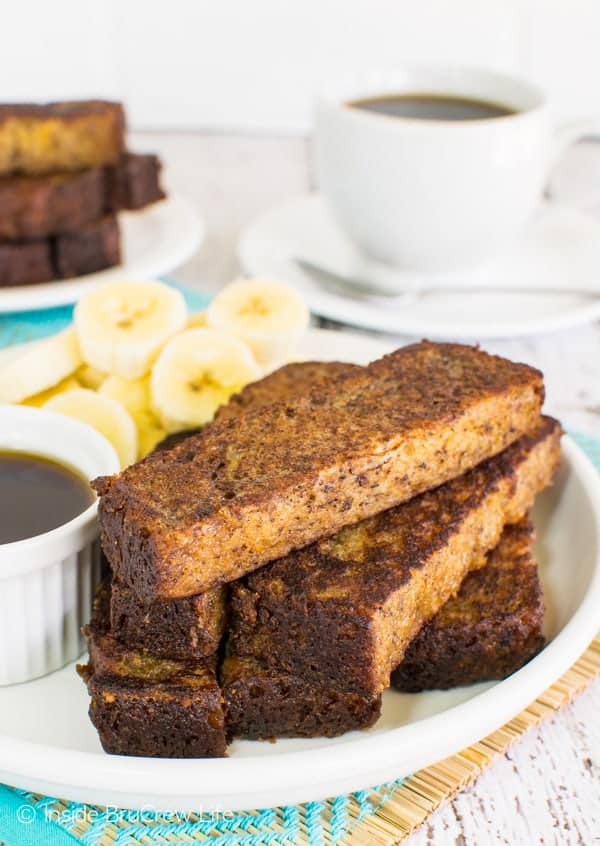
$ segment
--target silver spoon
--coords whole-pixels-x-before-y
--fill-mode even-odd
[[[545,294],[569,296],[580,296],[592,299],[600,299],[600,290],[596,291],[588,289],[545,286],[541,287],[527,287],[509,288],[496,285],[475,287],[427,283],[420,287],[398,292],[393,292],[377,283],[372,283],[365,279],[343,275],[322,267],[302,258],[294,258],[295,263],[298,267],[317,281],[324,289],[360,300],[376,300],[390,304],[404,304],[408,301],[433,295],[446,294],[500,293],[505,294]]]

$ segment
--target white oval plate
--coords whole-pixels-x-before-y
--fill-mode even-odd
[[[97,284],[111,280],[124,278],[135,279],[155,278],[170,271],[188,259],[198,248],[204,239],[205,229],[203,221],[192,205],[180,196],[171,194],[165,199],[143,210],[119,213],[123,259],[120,265],[98,272],[66,280],[60,280],[37,284],[4,288],[0,287],[0,313],[40,309],[72,303]]]
[[[131,808],[166,810],[239,810],[315,800],[368,787],[403,776],[443,758],[483,737],[523,709],[574,662],[597,632],[600,601],[600,483],[597,471],[577,446],[565,436],[562,468],[556,485],[540,497],[534,513],[538,533],[537,552],[546,596],[549,645],[528,665],[503,682],[478,685],[446,692],[414,694],[385,693],[382,718],[368,731],[351,733],[336,739],[281,740],[276,743],[234,742],[228,759],[202,760],[167,760],[110,756],[103,753],[87,714],[88,700],[85,688],[72,665],[46,678],[11,688],[0,688],[0,782],[72,800]],[[302,353],[306,358],[339,359],[363,363],[390,350],[386,344],[356,335],[311,330]]]
[[[238,244],[238,255],[241,265],[248,274],[285,280],[299,289],[315,314],[344,323],[377,331],[440,339],[457,338],[478,340],[539,334],[591,321],[600,317],[600,222],[589,215],[553,203],[542,207],[516,244],[484,267],[470,272],[428,276],[393,271],[364,256],[338,227],[321,195],[314,194],[299,197],[267,212],[245,229]],[[440,293],[398,305],[382,304],[372,301],[360,301],[326,290],[295,263],[295,258],[303,258],[332,271],[389,285],[390,277],[410,291],[426,283],[439,284],[444,277],[449,284],[475,286],[481,289],[476,293]],[[572,295],[525,294],[512,290],[520,285],[530,287],[575,286],[595,292],[595,298]],[[485,285],[507,287],[507,292],[485,292]]]

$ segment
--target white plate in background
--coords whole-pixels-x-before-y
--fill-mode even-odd
[[[476,271],[444,275],[449,284],[481,285],[482,293],[434,294],[410,303],[394,305],[354,300],[321,288],[311,276],[297,266],[294,259],[298,257],[310,260],[314,264],[344,275],[370,279],[385,286],[391,275],[409,289],[423,283],[440,281],[442,277],[401,274],[365,257],[336,224],[323,198],[318,193],[299,197],[266,213],[246,228],[238,244],[238,257],[245,272],[251,275],[281,279],[294,285],[305,297],[312,311],[320,316],[366,329],[438,339],[456,338],[477,340],[538,334],[592,321],[600,316],[600,221],[581,212],[554,204],[544,205],[516,244],[504,254]],[[525,294],[484,292],[485,284],[497,286],[558,287],[578,286],[597,292],[596,299],[572,295]]]
[[[99,283],[117,279],[152,279],[169,272],[189,258],[199,247],[204,239],[205,229],[202,219],[190,203],[176,194],[170,194],[166,199],[138,211],[120,212],[118,216],[121,230],[121,244],[123,261],[120,265],[90,274],[69,279],[22,286],[0,287],[0,313],[41,309],[75,302],[85,293]]]
[[[316,800],[365,788],[406,775],[439,760],[480,739],[513,717],[568,669],[588,645],[597,631],[600,602],[600,477],[588,458],[568,437],[564,437],[562,469],[555,486],[540,496],[533,515],[538,532],[536,548],[548,609],[546,625],[551,641],[530,663],[505,681],[471,686],[450,691],[415,694],[385,693],[382,718],[369,731],[348,733],[336,739],[316,738],[267,742],[235,741],[226,759],[166,760],[105,755],[87,715],[88,696],[72,665],[45,678],[14,687],[0,688],[0,782],[58,797],[89,803],[159,810],[240,810]],[[311,330],[301,350],[302,358],[346,360],[362,364],[390,350],[389,344],[350,333]]]

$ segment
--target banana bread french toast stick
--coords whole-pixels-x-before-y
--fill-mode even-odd
[[[97,100],[71,101],[42,104],[0,104],[0,176],[14,173],[41,174],[59,171],[79,170],[90,167],[115,163],[124,152],[125,144],[124,134],[125,124],[123,107],[120,103]]]
[[[33,284],[47,281],[55,276],[51,244],[48,239],[25,242],[12,242],[0,243],[0,288],[28,284]]]
[[[221,757],[225,755],[226,743],[223,708],[220,689],[216,677],[216,655],[192,662],[175,661],[163,659],[127,648],[108,635],[88,637],[90,663],[79,671],[86,682],[91,700],[89,710],[90,718],[97,730],[104,750],[108,753],[135,756],[182,758]]]
[[[332,384],[334,380],[358,373],[362,370],[361,366],[342,362],[315,362],[307,361],[288,364],[279,368],[261,379],[247,385],[238,393],[230,397],[228,401],[217,410],[214,421],[219,422],[233,417],[237,417],[246,412],[278,401],[293,402],[295,398],[304,397],[317,390]]]
[[[505,525],[520,521],[528,511],[536,494],[551,482],[558,467],[561,429],[556,421],[543,417],[536,429],[498,455],[448,483],[308,547],[292,553],[232,585],[227,655],[235,659],[248,656],[279,670],[366,696],[376,695],[389,685],[391,671],[402,661],[408,646],[421,628],[456,593],[468,572],[484,563],[486,554],[498,543]]]
[[[466,346],[424,342],[401,349],[346,377],[318,388],[307,399],[269,404],[245,413],[242,422],[235,418],[216,423],[169,450],[156,453],[116,476],[97,479],[94,485],[100,496],[99,514],[104,550],[117,577],[132,586],[141,597],[179,598],[204,591],[217,584],[233,580],[293,550],[401,502],[457,476],[514,442],[538,420],[544,394],[540,372]]]
[[[29,241],[17,241],[0,243],[0,287],[32,284],[87,274],[119,264],[120,260],[120,237],[117,219],[114,215],[106,215],[81,227],[75,232],[63,233],[54,237]]]
[[[77,669],[87,685],[91,699],[89,715],[98,732],[104,749],[107,753],[159,757],[219,757],[225,754],[226,736],[265,737],[261,727],[266,726],[280,736],[332,736],[371,725],[380,714],[381,697],[366,697],[333,689],[321,684],[312,686],[300,678],[262,666],[256,661],[245,659],[229,663],[227,680],[229,701],[225,704],[215,672],[216,655],[194,660],[162,660],[148,650],[124,645],[108,633],[108,608],[112,584],[104,582],[95,596],[93,621],[85,630],[90,661]],[[257,699],[256,707],[252,708],[253,697]]]
[[[339,362],[316,362],[308,361],[284,365],[261,379],[248,384],[238,393],[231,396],[228,401],[217,410],[214,419],[216,423],[234,417],[238,417],[248,410],[264,406],[278,401],[293,402],[294,398],[306,396],[323,385],[329,384],[335,379],[358,372],[361,368],[357,365]],[[168,449],[196,434],[206,427],[200,427],[193,429],[185,430],[168,435],[154,448],[158,451]]]
[[[37,239],[69,232],[74,232],[98,219],[107,212],[113,213],[123,210],[140,209],[165,197],[159,184],[160,161],[155,155],[127,153],[113,166],[90,168],[82,171],[53,173],[39,176],[12,176],[0,178],[0,240],[16,241]]]
[[[156,656],[185,660],[205,657],[217,652],[224,632],[226,621],[226,590],[224,586],[217,587],[198,595],[179,600],[158,600],[148,603],[143,603],[129,586],[113,581],[111,591],[110,614],[110,633],[131,648],[146,649]]]
[[[226,744],[223,701],[216,674],[217,655],[195,660],[181,661],[162,659],[145,650],[136,650],[122,644],[108,633],[110,586],[106,583],[100,586],[95,598],[92,622],[84,631],[88,641],[89,660],[87,665],[78,667],[79,673],[86,682],[91,699],[89,711],[90,717],[98,732],[103,747],[107,753],[163,757],[219,757],[225,754]]]
[[[432,619],[427,622],[409,646],[402,663],[392,672],[391,685],[402,692],[415,692],[433,689],[444,689],[504,678],[517,670],[535,655],[544,645],[542,630],[544,609],[538,569],[531,550],[534,534],[532,524],[526,521],[506,528],[499,544],[489,555],[485,566],[469,574],[463,582],[457,595],[448,601]]]
[[[103,168],[93,168],[73,173],[65,172],[36,177],[22,176],[0,178],[0,240],[29,240],[43,238],[62,232],[76,230],[100,217],[106,211]]]
[[[543,606],[537,568],[531,552],[534,531],[527,519],[516,525],[505,528],[499,544],[489,555],[485,566],[468,574],[457,596],[448,600],[411,643],[404,660],[392,674],[392,683],[401,691],[410,692],[504,678],[527,662],[544,645],[541,630]],[[349,730],[367,727],[376,719],[380,698],[337,691],[327,682],[312,682],[269,667],[251,657],[228,658],[221,669],[220,677],[225,703],[228,736],[247,739],[267,739],[273,736],[335,736]]]
[[[95,272],[119,264],[121,259],[120,234],[116,215],[108,214],[82,227],[77,231],[60,234],[53,239],[54,251],[54,259],[57,277],[62,278],[68,278]]]
[[[143,602],[131,587],[116,580],[112,581],[110,606],[111,634],[130,647],[146,649],[158,656],[183,660],[202,657],[217,652],[224,630],[226,619],[226,586],[219,586],[203,593],[177,600],[157,600],[153,602]],[[246,408],[263,406],[276,400],[306,394],[316,386],[360,369],[354,365],[337,362],[303,362],[283,366],[262,379],[248,385],[217,412],[217,417],[240,415]],[[166,442],[176,443],[200,430],[169,435]],[[161,443],[157,448],[162,449],[170,445]]]
[[[135,210],[143,208],[162,199],[166,196],[160,185],[160,174],[162,166],[159,157],[153,154],[138,154],[126,153],[116,165],[105,168],[104,175],[105,199],[105,206],[107,211],[115,212],[121,210]]]
[[[220,677],[225,705],[227,738],[267,740],[280,737],[335,737],[347,732],[368,728],[376,722],[381,713],[381,694],[367,695],[341,689],[324,681],[310,682],[302,676],[268,666],[252,657],[229,657],[221,667]]]

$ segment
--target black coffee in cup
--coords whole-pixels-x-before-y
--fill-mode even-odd
[[[515,110],[504,105],[489,101],[456,96],[428,93],[397,93],[352,100],[346,104],[350,107],[391,117],[435,121],[463,121],[489,119],[507,116],[515,113]]]

